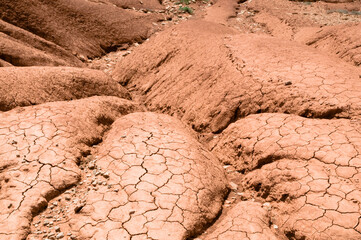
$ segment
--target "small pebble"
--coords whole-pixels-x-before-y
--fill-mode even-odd
[[[60,239],[64,237],[64,233],[62,232],[60,232],[60,233],[56,235],[56,239]]]
[[[229,183],[232,190],[237,191],[238,189],[238,185],[236,184],[237,183],[231,182]]]

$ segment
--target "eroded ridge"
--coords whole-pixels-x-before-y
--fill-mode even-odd
[[[71,211],[68,216],[69,222],[58,225],[61,230],[82,239],[184,239],[198,233],[217,216],[228,190],[224,173],[222,167],[217,159],[196,141],[192,132],[188,130],[186,126],[178,120],[169,116],[152,113],[134,113],[120,118],[113,123],[111,129],[102,142],[93,153],[93,161],[91,169],[97,169],[106,174],[106,184],[102,184],[103,178],[99,175],[88,174],[89,179],[85,179],[83,185],[86,191],[77,190],[83,192],[83,196],[77,196],[83,203],[81,210]]]
[[[310,47],[272,37],[253,34],[238,34],[230,28],[214,23],[198,20],[194,20],[173,27],[155,36],[134,51],[131,57],[127,57],[116,66],[113,76],[122,84],[144,96],[145,102],[150,109],[177,115],[200,132],[221,132],[232,122],[240,118],[254,113],[273,112],[290,113],[312,118],[333,118],[337,117],[348,118],[359,115],[361,111],[360,94],[361,85],[358,68],[350,65],[337,58],[322,54]],[[155,48],[157,52],[148,50]]]
[[[346,119],[330,120],[307,119],[293,115],[277,114],[261,114],[249,116],[232,124],[222,134],[212,150],[220,157],[223,162],[232,164],[241,172],[245,173],[242,180],[245,199],[255,199],[261,202],[267,202],[271,204],[271,222],[279,227],[282,232],[291,239],[360,239],[361,235],[360,219],[361,175],[361,141],[360,122]]]
[[[361,23],[356,23],[352,24],[345,24],[333,26],[328,26],[321,29],[317,28],[313,29],[308,35],[306,30],[311,31],[308,29],[301,31],[295,36],[295,40],[308,45],[316,48],[322,51],[335,54],[346,61],[350,62],[356,66],[361,66],[361,31],[357,30],[361,28]]]
[[[114,96],[127,99],[130,99],[130,95],[127,90],[102,72],[96,70],[67,67],[23,67],[21,68],[0,68],[0,111],[6,111],[19,106],[24,106],[35,105],[48,102],[70,100],[90,97],[96,95]]]
[[[77,164],[82,154],[86,154],[92,145],[100,141],[103,133],[114,119],[124,114],[138,110],[138,106],[129,101],[115,97],[94,97],[70,102],[54,102],[31,107],[19,108],[0,114],[0,229],[0,238],[12,240],[25,239],[29,233],[31,220],[39,211],[45,208],[50,200],[68,188],[78,183],[81,173]]]
[[[45,41],[49,41],[64,49],[70,54],[76,55],[83,61],[89,58],[98,57],[123,44],[133,42],[140,42],[150,36],[153,30],[153,23],[165,18],[161,14],[151,13],[148,14],[124,9],[116,7],[118,0],[104,1],[70,0],[62,0],[47,2],[37,0],[33,0],[30,4],[23,2],[16,2],[8,0],[3,0],[0,8],[2,13],[0,17],[5,22],[40,36]],[[33,65],[31,62],[26,62],[26,58],[11,53],[11,45],[8,44],[4,47],[10,46],[5,52],[9,53],[5,61],[10,59],[12,63],[13,58],[20,57],[20,61],[24,61],[29,65]],[[20,35],[16,35],[14,40],[21,44],[25,43],[29,47],[33,47],[38,48],[38,43],[31,41],[27,41]],[[64,56],[64,53],[56,51],[59,55]],[[39,50],[48,50],[42,47]]]
[[[70,66],[83,66],[82,62],[75,56],[59,46],[36,35],[6,22],[0,19],[0,30],[1,48],[0,52],[1,56],[0,61],[0,66],[32,66],[36,65],[57,66],[65,65]]]
[[[234,239],[261,240],[278,240],[282,239],[270,228],[269,223],[270,222],[269,215],[269,209],[267,204],[263,205],[261,203],[248,201],[240,202],[227,212],[222,220],[217,224],[217,228],[209,234],[205,234],[199,237],[199,239],[215,240]]]

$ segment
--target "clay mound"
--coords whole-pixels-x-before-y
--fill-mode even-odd
[[[361,65],[361,23],[356,24],[351,24],[332,26],[327,26],[321,29],[316,32],[310,36],[301,31],[295,36],[295,40],[306,44],[321,50],[328,53],[335,54],[346,61],[350,62],[357,66]]]
[[[124,43],[137,42],[146,39],[151,32],[152,23],[162,19],[162,15],[150,14],[146,14],[125,10],[117,7],[109,3],[96,3],[83,0],[65,0],[49,1],[33,0],[25,2],[21,1],[4,0],[0,6],[1,18],[5,21],[35,34],[64,48],[72,53],[76,53],[82,58],[100,56],[106,52]]]
[[[144,100],[150,109],[177,115],[193,126],[194,130],[220,132],[236,119],[253,113],[270,112],[292,113],[307,117],[323,118],[344,117],[348,118],[361,113],[359,70],[345,63],[339,59],[320,54],[312,48],[271,37],[251,34],[236,35],[234,31],[224,26],[203,21],[191,21],[181,24],[159,34],[135,50],[131,56],[127,57],[117,65],[113,75],[120,83],[138,91],[139,95],[145,95]]]
[[[308,119],[292,115],[278,114],[261,114],[249,116],[230,125],[219,137],[213,151],[220,157],[223,162],[232,164],[241,172],[246,173],[242,180],[245,199],[255,198],[257,201],[270,203],[272,223],[278,226],[280,230],[291,239],[360,239],[360,224],[361,164],[361,139],[360,122],[351,120],[330,120]]]
[[[29,233],[32,218],[47,206],[48,202],[63,191],[79,182],[81,173],[78,165],[82,155],[90,151],[92,145],[98,143],[111,122],[121,115],[136,111],[140,108],[130,101],[114,97],[93,97],[88,99],[76,100],[69,102],[57,102],[23,108],[16,109],[0,114],[0,181],[1,185],[0,200],[0,238],[11,240],[25,239]]]
[[[48,218],[42,216],[51,216],[56,219],[55,213],[67,209],[56,224],[64,234],[69,233],[78,239],[172,239],[186,239],[199,232],[216,217],[222,205],[223,200],[228,191],[226,185],[226,179],[222,167],[216,158],[195,140],[194,133],[188,130],[187,126],[178,120],[169,116],[152,113],[134,113],[120,118],[111,125],[111,130],[107,132],[102,143],[92,151],[92,155],[86,156],[87,164],[83,166],[82,184],[71,190],[67,191],[61,199],[56,199],[49,205],[55,205],[52,210],[48,209],[32,221],[38,225],[33,227],[34,237],[39,231],[50,230],[51,225],[44,224]]]
[[[62,65],[77,66],[83,66],[82,62],[73,55],[57,45],[39,37],[29,32],[0,20],[0,60],[2,59],[12,65],[19,66],[33,66],[37,65],[56,66]]]
[[[66,67],[24,67],[20,68],[12,67],[10,68],[0,68],[0,111],[6,111],[19,106],[23,106],[34,105],[48,102],[57,101],[70,100],[84,98],[96,95],[103,95],[116,96],[122,98],[131,99],[128,91],[110,78],[101,71],[86,69]]]
[[[214,230],[208,229],[206,233],[196,239],[213,240],[220,240],[227,239],[231,240],[242,239],[247,239],[278,240],[283,239],[276,235],[275,232],[270,229],[269,224],[270,220],[268,214],[268,209],[267,205],[263,205],[260,203],[248,201],[244,201],[239,203],[222,216],[219,223],[218,222],[213,226]]]

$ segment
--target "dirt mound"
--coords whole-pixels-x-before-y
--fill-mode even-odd
[[[16,109],[0,114],[0,181],[1,185],[0,200],[1,211],[0,216],[0,239],[25,239],[29,232],[32,218],[47,206],[50,200],[68,188],[76,184],[80,181],[81,172],[78,166],[80,157],[88,152],[92,145],[97,143],[105,130],[109,127],[109,123],[121,115],[138,110],[138,106],[127,100],[114,97],[94,97],[75,101],[69,102],[57,102]]]
[[[261,114],[249,116],[230,125],[219,137],[213,149],[222,161],[233,165],[241,172],[246,173],[242,178],[244,196],[247,200],[253,198],[261,202],[268,202],[271,207],[271,219],[274,224],[291,239],[359,239],[360,235],[359,221],[361,165],[360,166],[361,139],[360,122],[349,120],[330,120],[308,119],[292,115],[280,114]]]
[[[82,62],[73,55],[57,45],[20,28],[0,20],[0,60],[2,59],[12,65],[19,66],[30,66],[39,65],[56,66],[60,65],[79,66],[83,66]]]
[[[206,234],[203,234],[199,239],[215,240],[230,239],[228,240],[243,239],[251,239],[274,240],[280,240],[284,238],[277,236],[274,230],[271,230],[269,224],[270,220],[268,214],[269,209],[267,205],[263,205],[260,203],[248,201],[244,201],[239,203],[222,216],[222,219],[213,226],[211,226],[215,229],[208,229]]]
[[[295,40],[302,43],[309,45],[323,51],[327,53],[335,54],[346,61],[350,62],[357,66],[361,65],[361,23],[356,24],[351,24],[332,26],[327,26],[321,29],[312,30],[316,33],[310,35],[305,33],[305,31],[309,31],[309,29],[302,31],[295,35]]]
[[[96,95],[115,96],[122,98],[131,99],[128,91],[110,78],[101,71],[87,69],[67,67],[24,67],[20,68],[14,67],[8,68],[0,68],[0,111],[6,111],[19,106],[23,106],[34,105],[48,102],[57,101],[70,100],[84,98]]]
[[[3,0],[0,5],[0,18],[5,21],[35,34],[62,47],[71,53],[75,53],[82,58],[99,56],[112,49],[124,43],[141,41],[147,38],[151,32],[153,22],[163,19],[162,15],[152,14],[148,14],[125,10],[106,2],[98,3],[91,2],[84,0],[65,0],[49,1],[33,0],[25,2],[21,1]]]
[[[78,239],[184,239],[199,232],[217,216],[227,191],[225,175],[222,168],[217,159],[194,139],[194,134],[180,121],[169,116],[152,113],[134,113],[120,118],[114,122],[101,143],[83,160],[85,164],[80,166],[82,170],[82,183],[68,191],[58,198],[49,203],[53,207],[35,218],[33,222],[37,225],[32,228],[33,237],[44,230],[59,234],[50,227],[58,226],[63,234],[69,233]],[[49,225],[49,219],[56,219],[61,216],[61,220]],[[56,214],[59,210],[62,214]]]
[[[179,116],[191,125],[198,131],[207,131],[218,132],[226,128],[230,122],[253,113],[270,112],[292,113],[307,117],[326,118],[355,116],[361,113],[359,70],[335,58],[320,54],[312,48],[271,37],[252,34],[236,35],[232,29],[217,24],[201,21],[189,21],[159,34],[135,50],[132,55],[127,57],[117,65],[113,75],[115,79],[130,89],[136,90],[139,95],[144,95],[144,101],[151,110],[158,110]]]

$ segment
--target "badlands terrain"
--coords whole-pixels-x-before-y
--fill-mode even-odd
[[[361,0],[292,1],[285,0],[0,0],[0,240],[51,240],[55,239],[84,240],[284,240],[360,240],[361,234]]]

